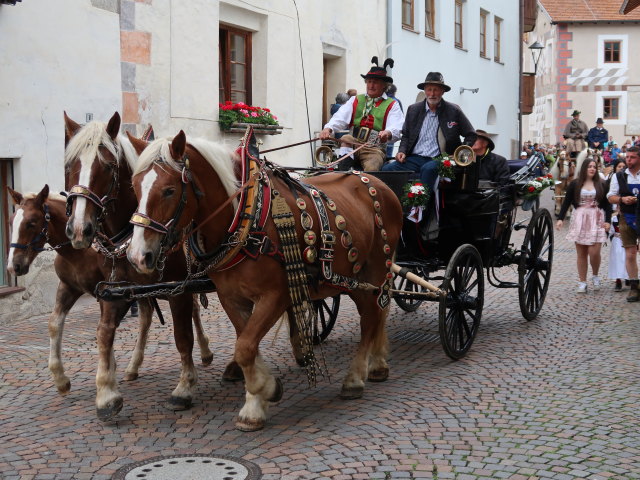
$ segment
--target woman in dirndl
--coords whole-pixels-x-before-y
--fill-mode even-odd
[[[587,293],[587,278],[588,264],[591,264],[593,290],[599,290],[601,282],[598,274],[601,262],[601,244],[606,241],[611,219],[611,206],[606,197],[606,188],[598,172],[596,162],[592,160],[585,160],[582,164],[577,178],[569,184],[556,224],[558,231],[563,225],[565,216],[570,206],[574,207],[566,239],[575,242],[577,254],[578,285],[577,293]]]

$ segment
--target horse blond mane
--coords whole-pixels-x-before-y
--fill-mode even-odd
[[[118,147],[106,130],[107,123],[92,121],[81,128],[70,140],[65,150],[64,159],[64,164],[66,168],[78,157],[82,163],[90,165],[96,157],[104,164],[106,160],[100,151],[98,146],[103,145],[112,154],[114,158],[119,159]]]
[[[219,177],[229,197],[234,193],[238,186],[238,182],[236,178],[232,161],[232,152],[226,147],[204,139],[196,138],[188,138],[187,142],[195,148],[205,159],[214,170]],[[183,164],[177,162],[172,158],[169,148],[172,138],[161,138],[154,141],[147,146],[139,157],[138,161],[133,173],[135,175],[147,169],[155,162],[159,160],[177,172],[182,172]]]

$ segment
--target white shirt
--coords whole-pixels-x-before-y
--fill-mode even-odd
[[[352,96],[331,118],[328,123],[324,125],[324,128],[330,128],[334,131],[349,129],[353,112],[353,106],[356,96]],[[398,101],[395,101],[392,106],[387,117],[385,129],[389,131],[392,135],[390,142],[396,141],[400,139],[402,127],[404,122],[404,117]],[[387,98],[387,94],[383,93],[382,98]]]
[[[614,174],[611,179],[609,191],[607,194],[607,198],[615,195],[618,196],[619,194],[619,185],[616,173]],[[627,175],[627,184],[640,184],[640,170],[635,175],[627,168],[625,171]]]
[[[438,132],[439,124],[436,112],[431,111],[427,102],[425,102],[426,114],[416,144],[413,149],[412,154],[428,157],[437,157],[440,153],[440,147],[438,143]]]

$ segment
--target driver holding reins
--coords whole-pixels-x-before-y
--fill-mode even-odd
[[[378,57],[373,57],[371,62],[375,64],[366,75],[360,75],[365,79],[366,89],[366,94],[361,94],[351,97],[331,118],[320,133],[319,138],[325,140],[331,137],[337,130],[351,129],[350,134],[341,137],[340,142],[345,145],[357,148],[365,144],[371,144],[358,149],[354,154],[355,160],[360,162],[362,170],[369,171],[376,171],[380,170],[386,158],[386,143],[399,140],[404,120],[404,116],[398,102],[388,97],[385,92],[393,80],[387,73],[386,66],[393,67],[393,59],[386,59],[382,67],[378,66]],[[350,165],[342,164],[340,168],[347,169]]]

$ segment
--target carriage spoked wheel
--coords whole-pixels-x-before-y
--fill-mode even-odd
[[[424,300],[417,298],[398,294],[393,296],[394,300],[399,307],[406,312],[415,312],[420,307]],[[409,294],[417,292],[425,293],[426,289],[399,275],[395,275],[393,281],[395,290],[405,291]],[[413,273],[426,279],[424,269],[418,267],[411,270]]]
[[[527,227],[518,268],[518,294],[521,313],[525,319],[532,320],[536,317],[544,304],[550,280],[553,257],[554,238],[552,218],[548,210],[543,208],[534,213]]]
[[[439,333],[444,351],[451,359],[456,360],[462,358],[469,350],[477,334],[482,314],[484,298],[484,273],[481,256],[476,248],[468,243],[459,247],[454,253],[449,261],[441,289],[447,293],[439,302]]]
[[[313,305],[316,312],[316,322],[313,329],[313,344],[318,345],[324,341],[327,338],[334,326],[337,318],[340,302],[340,294],[320,300],[313,301]]]

